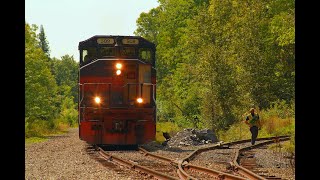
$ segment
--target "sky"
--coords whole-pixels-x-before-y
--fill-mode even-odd
[[[50,47],[50,56],[60,59],[64,55],[72,55],[76,61],[79,61],[78,43],[95,35],[133,35],[137,27],[136,25],[136,21],[142,12],[148,12],[159,5],[158,0],[25,0],[25,19],[28,24],[35,24],[40,28],[43,24],[44,31]]]

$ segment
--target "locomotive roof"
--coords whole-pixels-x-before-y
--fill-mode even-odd
[[[114,38],[115,40],[118,39],[122,39],[126,38],[133,39],[138,39],[139,41],[139,46],[141,45],[155,47],[154,43],[151,42],[147,40],[140,36],[130,36],[112,35],[95,35],[83,41],[79,42],[79,44],[78,48],[88,46],[96,46],[97,44],[97,39],[100,38]]]

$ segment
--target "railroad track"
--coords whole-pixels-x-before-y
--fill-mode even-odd
[[[244,176],[254,180],[259,180],[264,179],[262,180],[269,179],[282,179],[279,177],[277,177],[273,175],[269,175],[267,174],[268,172],[256,170],[257,166],[256,161],[254,157],[254,153],[253,149],[273,143],[278,143],[282,141],[286,141],[291,139],[289,137],[285,137],[281,138],[277,137],[272,139],[265,142],[250,146],[241,148],[237,150],[236,151],[236,155],[233,160],[230,164],[233,170]],[[241,162],[241,165],[239,165],[239,162]]]
[[[242,176],[238,176],[220,171],[202,167],[191,164],[190,161],[200,154],[208,151],[223,148],[228,148],[231,146],[239,144],[246,143],[251,141],[250,139],[246,140],[235,141],[235,142],[217,144],[212,146],[198,149],[194,151],[186,157],[181,160],[178,165],[179,171],[179,177],[182,179],[188,179],[207,178],[203,174],[195,173],[193,171],[200,171],[205,173],[211,177],[209,178],[216,179],[267,179],[263,177],[253,172],[252,172],[246,168],[244,168],[237,163],[239,158],[237,153],[246,151],[246,150],[258,147],[275,142],[275,140],[289,140],[289,136],[277,136],[279,137],[262,138],[258,138],[257,141],[265,141],[267,142],[260,143],[254,146],[248,146],[244,148],[239,149],[236,153],[234,160],[231,164],[232,169],[236,174],[240,174]],[[188,174],[185,170],[192,173],[192,175]]]
[[[178,176],[176,175],[177,176],[170,175],[170,172],[175,174],[175,170],[177,167],[177,163],[163,156],[153,154],[144,149],[140,147],[139,146],[138,152],[139,154],[149,158],[153,158],[157,160],[158,160],[157,164],[157,170],[154,170],[155,168],[151,166],[155,164],[155,162],[148,161],[147,162],[145,158],[139,158],[143,160],[139,162],[141,164],[138,164],[131,160],[121,158],[115,155],[113,155],[105,151],[100,147],[97,149],[99,150],[99,154],[107,160],[116,162],[117,163],[127,167],[134,170],[141,171],[150,175],[158,179],[179,180]],[[168,173],[159,172],[165,170],[161,168],[162,165],[162,167],[166,166],[165,168],[167,172]],[[158,165],[161,164],[160,166]]]
[[[254,170],[254,164],[248,160],[241,159],[239,155],[243,155],[247,151],[260,147],[264,145],[280,141],[289,140],[289,136],[281,136],[277,137],[263,138],[258,138],[257,141],[266,141],[253,146],[249,146],[237,149],[235,153],[236,155],[233,160],[230,164],[233,174],[229,172],[224,172],[217,170],[201,166],[194,165],[189,162],[193,159],[198,155],[204,152],[216,149],[227,148],[234,145],[250,142],[250,139],[226,143],[222,143],[213,145],[208,147],[200,148],[194,151],[184,158],[177,161],[175,161],[169,158],[151,153],[144,149],[140,147],[138,149],[139,154],[144,156],[144,158],[138,158],[141,160],[130,160],[118,157],[118,156],[107,152],[98,146],[99,154],[106,160],[115,162],[122,165],[134,170],[141,171],[150,175],[158,179],[218,179],[233,180],[256,179],[268,179],[268,177],[262,177],[261,172],[256,171],[256,173],[250,170]],[[151,157],[154,161],[146,160]],[[240,160],[241,162],[239,166]],[[188,174],[191,173],[192,175]]]

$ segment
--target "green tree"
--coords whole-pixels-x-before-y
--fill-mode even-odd
[[[146,39],[156,44],[157,44],[157,36],[159,33],[158,28],[159,24],[158,20],[158,16],[160,12],[160,7],[158,7],[150,10],[148,13],[142,12],[136,22],[137,24],[137,28],[134,33],[135,35],[144,37]]]
[[[157,43],[157,92],[158,116],[163,119],[183,120],[192,125],[192,115],[199,115],[201,122],[207,126],[218,129],[228,128],[234,122],[241,119],[242,114],[253,104],[262,109],[270,107],[272,103],[278,100],[284,100],[288,103],[294,101],[295,60],[294,13],[294,0],[262,1],[229,0],[225,1],[215,0],[206,1],[202,0],[159,0],[160,5],[148,13],[142,13],[137,22],[136,34],[146,37]]]
[[[25,116],[27,121],[32,122],[37,119],[50,121],[56,116],[57,108],[55,106],[57,87],[54,77],[51,73],[49,65],[47,58],[48,58],[42,50],[38,45],[39,42],[36,36],[37,25],[30,25],[26,23],[25,26],[25,90]]]
[[[40,47],[47,56],[49,59],[50,57],[50,51],[49,44],[47,40],[43,26],[42,24],[40,27],[40,32],[38,36],[38,37],[40,41],[39,40],[39,45]]]
[[[60,119],[61,119],[65,122],[70,126],[73,126],[77,124],[77,122],[78,112],[76,108],[76,104],[73,101],[71,97],[67,97],[62,100],[62,102],[60,115]]]
[[[70,88],[70,94],[63,94],[67,96],[69,95],[72,96],[73,101],[76,103],[78,102],[78,63],[74,60],[73,56],[65,55],[61,57],[61,60],[57,59],[58,58],[53,58],[52,63],[53,61],[53,73],[55,76],[56,81],[58,86],[62,88],[60,89],[66,89],[62,87],[64,86],[69,86]],[[61,93],[65,93],[69,91],[61,90],[60,93],[58,94],[62,95]]]

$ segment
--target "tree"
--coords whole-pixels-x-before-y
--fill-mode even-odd
[[[63,56],[61,60],[55,58],[51,61],[48,61],[49,57],[39,45],[41,44],[40,35],[41,33],[45,38],[43,29],[37,36],[36,32],[38,28],[36,25],[30,25],[25,22],[25,123],[26,137],[42,135],[51,130],[60,128],[60,123],[68,124],[70,126],[76,125],[75,124],[77,117],[76,103],[78,99],[78,90],[77,86],[78,76],[78,65],[75,61],[72,56],[67,55]]]
[[[294,0],[261,1],[233,0],[222,1],[218,0],[159,0],[160,5],[148,13],[142,13],[137,22],[137,33],[151,39],[157,43],[157,102],[159,110],[158,117],[165,118],[179,119],[188,122],[193,115],[199,115],[201,121],[208,126],[219,129],[227,128],[236,121],[241,119],[241,115],[253,104],[259,106],[260,109],[269,108],[273,101],[284,100],[288,103],[294,100],[295,61],[294,10]]]
[[[53,69],[53,73],[55,77],[58,86],[62,88],[59,89],[65,89],[60,91],[59,95],[63,96],[72,96],[72,100],[76,103],[78,102],[78,63],[75,61],[73,56],[65,55],[61,57],[61,60],[54,58],[52,59]],[[70,88],[70,92],[65,90],[68,87],[64,87],[62,86],[67,86]]]
[[[57,87],[55,79],[50,70],[50,66],[47,57],[40,47],[38,46],[39,42],[36,36],[37,25],[30,25],[26,23],[25,26],[25,90],[25,116],[28,121],[31,122],[35,120],[46,120],[48,121],[53,120],[56,115],[57,111],[57,107],[55,106],[56,96]]]
[[[46,37],[43,26],[42,24],[40,27],[40,32],[38,36],[38,37],[40,41],[39,40],[39,45],[40,47],[47,56],[48,58],[50,57],[50,53],[49,44]]]
[[[136,22],[137,24],[137,28],[135,32],[134,33],[135,35],[143,37],[148,40],[156,44],[157,44],[157,36],[159,33],[158,27],[159,25],[158,18],[160,11],[160,7],[158,7],[150,10],[148,13],[142,12]]]

